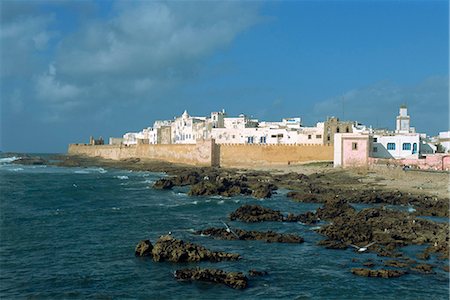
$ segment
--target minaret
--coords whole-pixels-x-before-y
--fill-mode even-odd
[[[410,116],[408,115],[407,108],[405,104],[402,104],[400,107],[399,114],[396,119],[396,133],[409,133],[410,131]]]

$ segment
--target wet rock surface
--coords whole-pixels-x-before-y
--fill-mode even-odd
[[[389,261],[385,261],[384,264],[386,266],[394,267],[399,268],[404,268],[410,266],[407,263],[393,260],[387,260]]]
[[[252,277],[263,276],[268,275],[268,272],[266,271],[261,271],[252,269],[248,271],[248,275]]]
[[[398,270],[388,270],[382,269],[374,270],[363,268],[354,268],[350,271],[354,274],[359,276],[370,277],[377,277],[386,278],[399,277],[406,274],[408,273],[406,271]]]
[[[243,289],[247,288],[248,284],[248,279],[243,273],[239,272],[226,272],[222,270],[218,269],[208,269],[195,268],[191,269],[186,269],[176,270],[174,274],[175,278],[179,280],[194,281],[201,281],[215,283],[223,284],[232,288],[237,289]]]
[[[152,252],[153,246],[150,241],[151,240],[141,240],[137,245],[135,248],[135,256],[145,257],[148,256],[152,256]]]
[[[241,229],[235,228],[231,229],[234,232],[228,231],[224,228],[208,228],[208,229],[197,231],[196,234],[201,234],[211,236],[219,239],[230,240],[257,240],[264,241],[270,243],[300,243],[304,242],[303,238],[297,235],[293,234],[282,234],[271,231],[264,232],[256,231],[246,231]]]
[[[429,264],[420,264],[416,265],[409,269],[411,270],[411,271],[420,273],[425,274],[431,274],[435,273],[433,270],[433,266]]]
[[[236,260],[240,258],[239,254],[228,253],[224,252],[217,252],[209,250],[202,246],[176,239],[169,235],[166,235],[159,238],[151,250],[151,255],[154,261],[160,262],[164,261],[177,262],[187,262],[210,261]],[[151,245],[150,241],[140,241],[136,247],[135,254],[139,256],[150,256],[148,249]],[[142,253],[145,255],[140,255]]]
[[[153,188],[156,189],[164,190],[171,189],[174,185],[173,181],[171,179],[167,179],[163,178],[158,180],[154,183]]]
[[[340,250],[345,249],[349,248],[347,247],[349,246],[341,241],[330,240],[326,239],[318,242],[317,245],[322,246],[323,246],[328,249],[338,249]]]
[[[11,162],[15,164],[28,165],[43,165],[48,163],[48,161],[47,160],[40,157],[34,156],[24,156],[26,157],[22,157]]]
[[[257,205],[243,205],[237,209],[229,215],[230,220],[239,220],[245,222],[255,222],[272,221],[281,222],[285,219],[283,215],[280,211],[272,209]]]

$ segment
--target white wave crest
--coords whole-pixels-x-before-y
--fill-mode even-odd
[[[13,156],[13,157],[0,158],[0,162],[1,164],[5,163],[9,163],[18,159],[20,159],[20,157]]]
[[[125,180],[129,179],[129,177],[125,175],[119,175],[114,177],[116,177],[116,178],[121,180]]]

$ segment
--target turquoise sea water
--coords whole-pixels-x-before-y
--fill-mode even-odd
[[[170,191],[158,191],[150,188],[153,182],[165,174],[96,168],[64,168],[48,166],[27,166],[13,165],[2,159],[0,165],[1,216],[0,231],[0,299],[29,298],[57,299],[68,298],[82,298],[199,299],[228,299],[237,297],[245,299],[270,299],[274,298],[303,299],[448,299],[449,288],[448,274],[437,267],[434,275],[409,274],[395,279],[366,278],[352,275],[349,269],[362,266],[361,261],[371,258],[379,266],[381,258],[372,253],[358,254],[351,250],[328,250],[315,245],[322,237],[314,232],[313,227],[295,223],[266,223],[250,224],[229,222],[232,226],[245,229],[266,230],[300,234],[306,241],[302,244],[269,244],[258,241],[224,241],[193,235],[192,231],[212,226],[222,226],[219,219],[225,219],[228,214],[243,204],[258,204],[288,212],[298,213],[316,209],[319,204],[301,204],[290,201],[286,196],[286,191],[280,191],[272,199],[258,200],[248,197],[223,198],[219,197],[188,197],[184,188]],[[134,257],[134,247],[140,239],[149,239],[153,242],[168,231],[172,231],[175,237],[201,244],[211,249],[239,253],[244,259],[234,262],[173,264],[169,263],[155,263],[150,260]],[[247,272],[250,268],[269,271],[269,276],[251,278],[248,289],[242,291],[215,284],[179,282],[174,279],[172,274],[175,269],[197,266],[222,268],[226,270]],[[433,259],[427,263],[444,264]],[[352,258],[358,258],[360,262],[352,262]]]

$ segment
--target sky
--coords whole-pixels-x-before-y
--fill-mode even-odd
[[[87,142],[90,136],[116,137],[151,126],[155,120],[171,119],[186,110],[193,116],[207,116],[212,111],[225,109],[229,115],[247,114],[262,120],[276,121],[284,117],[301,117],[305,126],[312,126],[332,115],[378,128],[393,129],[400,104],[407,104],[412,126],[418,131],[432,136],[449,129],[449,1],[411,1],[407,0],[387,1],[226,1],[15,1],[1,0],[0,5],[0,117],[0,151],[64,153],[69,143]]]

